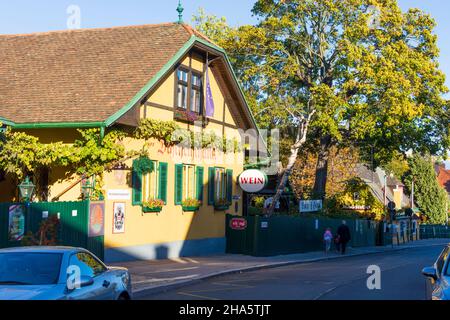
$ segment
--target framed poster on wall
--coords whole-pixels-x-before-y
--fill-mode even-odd
[[[91,202],[89,205],[89,211],[88,234],[89,238],[95,237],[104,236],[104,231],[105,209],[105,202]]]
[[[125,217],[126,203],[124,202],[115,202],[113,206],[113,234],[121,234],[125,233]]]
[[[13,205],[9,207],[9,228],[8,226],[9,241],[21,241],[25,234],[25,207],[22,205]]]

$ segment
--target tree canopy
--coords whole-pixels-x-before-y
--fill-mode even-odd
[[[375,164],[387,162],[398,152],[404,153],[409,150],[436,154],[445,152],[449,144],[449,122],[448,107],[441,95],[447,91],[444,74],[439,70],[437,38],[433,32],[435,23],[432,17],[417,9],[402,12],[395,0],[257,0],[251,12],[260,20],[256,26],[247,25],[236,28],[225,27],[226,20],[213,17],[197,16],[196,27],[227,50],[243,85],[251,99],[256,119],[261,127],[280,129],[284,139],[290,141],[289,159],[285,172],[288,176],[299,150],[307,144],[321,145],[323,163],[318,162],[318,170],[327,166],[327,159],[330,148],[337,144],[350,144],[360,148],[362,157],[373,157]],[[326,180],[326,168],[323,176],[316,175],[316,180]],[[325,190],[325,183],[318,187]]]

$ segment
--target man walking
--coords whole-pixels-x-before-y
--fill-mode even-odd
[[[346,247],[348,243],[351,239],[351,235],[350,230],[345,220],[344,221],[343,219],[342,224],[338,229],[337,233],[339,237],[340,248],[341,250],[342,255],[344,255],[346,252]]]

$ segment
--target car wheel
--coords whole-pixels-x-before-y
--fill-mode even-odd
[[[118,301],[125,301],[130,300],[130,298],[128,294],[127,293],[123,293],[119,296]]]

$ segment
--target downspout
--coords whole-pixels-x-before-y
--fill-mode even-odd
[[[100,142],[102,142],[105,136],[105,125],[102,125],[100,128]]]

